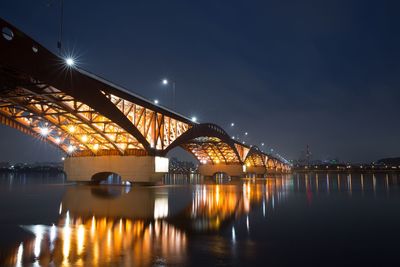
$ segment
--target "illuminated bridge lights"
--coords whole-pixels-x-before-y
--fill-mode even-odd
[[[10,40],[0,37],[0,45],[1,55],[12,55],[5,57],[0,55],[0,79],[2,86],[0,93],[0,123],[10,126],[30,135],[46,140],[74,157],[84,156],[121,155],[134,155],[138,156],[151,155],[164,156],[174,147],[181,147],[191,153],[203,164],[237,164],[242,166],[248,163],[252,166],[264,166],[271,169],[286,170],[288,166],[280,163],[285,159],[276,159],[235,140],[216,124],[199,124],[196,117],[188,118],[156,104],[110,82],[78,68],[74,58],[61,59],[8,23],[0,19],[0,27],[19,33]],[[70,67],[59,69],[56,62],[61,62]],[[54,72],[50,72],[46,69],[54,64]],[[27,55],[22,59],[19,54]],[[26,54],[22,49],[31,53]]]
[[[212,137],[208,138],[209,137],[199,137],[187,143],[182,145],[184,149],[190,152],[196,156],[202,164],[203,163],[209,161],[215,164],[224,163],[239,163],[240,161],[239,157],[236,154],[232,147],[222,141],[221,139]]]

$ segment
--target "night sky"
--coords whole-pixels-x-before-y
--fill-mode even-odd
[[[64,0],[64,49],[79,58],[79,66],[108,79],[152,100],[157,99],[166,106],[171,106],[171,90],[162,86],[160,80],[165,77],[176,80],[176,110],[184,115],[197,117],[200,122],[216,122],[231,134],[243,136],[245,131],[249,132],[246,142],[258,145],[263,141],[268,149],[272,148],[289,159],[297,159],[308,143],[314,159],[321,159],[337,157],[341,160],[357,162],[371,161],[385,157],[400,156],[400,100],[400,1],[303,0],[299,1],[278,0],[251,1],[100,1]],[[55,53],[59,30],[59,0],[14,0],[0,2],[0,16],[13,24]],[[61,154],[51,146],[4,126],[0,126],[0,161],[58,161]]]

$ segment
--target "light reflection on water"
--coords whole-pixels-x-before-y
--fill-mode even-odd
[[[200,265],[190,258],[191,246],[197,246],[196,240],[212,236],[216,238],[212,251],[206,250],[218,257],[234,258],[236,254],[248,253],[257,251],[257,236],[260,232],[260,226],[253,229],[253,225],[265,224],[273,218],[280,219],[276,212],[282,207],[293,205],[293,201],[304,201],[309,207],[316,201],[330,196],[359,197],[375,198],[392,194],[398,194],[398,174],[358,174],[314,173],[312,174],[297,174],[280,177],[240,179],[224,182],[196,177],[185,177],[183,181],[176,177],[167,178],[174,186],[140,187],[98,186],[67,186],[57,210],[58,217],[53,225],[39,224],[22,224],[22,229],[33,234],[33,238],[28,238],[7,249],[7,253],[0,254],[1,266],[22,266],[29,264],[36,266],[72,266],[123,265],[127,266],[160,265]],[[239,249],[238,244],[245,244],[245,249]],[[2,185],[9,185],[3,180]],[[228,253],[226,247],[230,248]]]
[[[20,265],[29,259],[33,259],[34,263],[43,266],[54,264],[58,266],[80,266],[87,265],[91,266],[120,264],[131,265],[150,265],[153,261],[152,252],[162,257],[174,258],[178,262],[184,262],[186,243],[186,234],[163,220],[157,220],[153,222],[146,222],[142,220],[120,219],[113,219],[102,217],[95,217],[84,219],[80,217],[72,218],[66,212],[57,227],[40,225],[30,226],[23,226],[26,230],[31,231],[35,236],[34,240],[22,243],[22,256],[16,257]],[[54,230],[54,238],[50,237]]]

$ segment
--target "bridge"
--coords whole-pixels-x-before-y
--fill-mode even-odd
[[[124,180],[136,182],[154,182],[161,178],[164,173],[169,171],[167,153],[174,148],[181,147],[198,159],[200,174],[210,176],[221,171],[235,177],[247,174],[283,173],[290,171],[290,165],[276,157],[264,153],[255,146],[247,146],[233,139],[218,125],[210,123],[198,123],[174,111],[156,104],[113,83],[76,67],[67,65],[64,60],[51,52],[8,22],[0,19],[0,28],[2,32],[0,39],[0,122],[24,133],[41,139],[62,150],[68,155],[63,164],[69,181],[85,181],[100,173],[117,173]]]

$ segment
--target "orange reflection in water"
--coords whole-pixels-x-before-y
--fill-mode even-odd
[[[224,223],[249,213],[254,206],[263,202],[264,207],[269,201],[274,208],[275,199],[280,200],[284,193],[285,187],[290,180],[283,178],[281,179],[261,179],[257,181],[254,179],[246,179],[242,184],[232,185],[200,185],[196,187],[190,211],[190,215],[192,220],[192,225],[195,230],[207,231],[208,230],[218,230]]]
[[[193,199],[190,212],[191,217],[194,228],[199,230],[206,229],[214,230],[219,228],[222,221],[233,215],[233,213],[238,205],[239,197],[237,193],[236,186],[219,186],[221,185],[209,186],[203,185],[196,188]]]
[[[246,179],[238,183],[221,185],[217,184],[198,185],[193,188],[191,201],[178,212],[168,212],[173,210],[168,205],[168,194],[158,192],[146,195],[144,190],[132,193],[136,200],[148,204],[142,209],[138,206],[132,207],[132,198],[126,197],[132,195],[125,194],[118,198],[103,199],[91,194],[89,189],[78,187],[74,189],[64,198],[59,223],[55,226],[36,225],[22,227],[34,234],[35,238],[23,242],[8,256],[7,263],[18,266],[26,265],[57,266],[90,266],[151,265],[158,264],[179,265],[186,262],[187,242],[187,233],[191,230],[200,232],[205,231],[218,231],[229,225],[237,219],[250,213],[253,208],[262,204],[262,211],[264,216],[285,198],[289,187],[293,187],[293,179],[282,178],[276,179]],[[145,215],[140,219],[128,218],[117,214],[134,214],[133,210]],[[95,210],[103,214],[95,216],[88,215],[90,210]],[[76,203],[70,200],[79,195],[81,200]],[[247,217],[247,227],[249,231],[249,218]],[[86,203],[79,203],[84,199]]]
[[[39,225],[23,227],[36,235],[33,240],[22,243],[18,252],[9,259],[11,265],[20,266],[29,262],[41,266],[53,265],[58,266],[77,266],[142,265],[152,265],[157,257],[172,259],[178,262],[184,262],[186,250],[186,234],[172,226],[163,220],[156,220],[151,223],[146,223],[142,220],[98,218],[70,218],[68,211],[57,226],[52,227]]]

